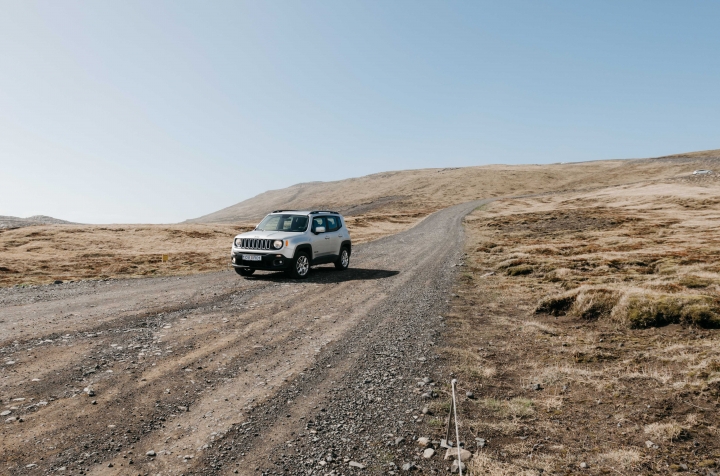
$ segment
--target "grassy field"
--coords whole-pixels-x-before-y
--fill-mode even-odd
[[[196,273],[220,269],[227,267],[232,237],[237,233],[250,227],[239,225],[178,225],[174,226],[154,225],[125,225],[103,226],[69,225],[42,225],[0,231],[0,285],[46,284],[58,279],[63,281],[125,277],[138,277]],[[162,254],[169,254],[169,262],[162,262]]]
[[[694,168],[711,168],[720,156],[720,151],[705,151],[666,158],[619,161],[603,161],[568,164],[469,167],[388,172],[334,182],[304,184],[268,192],[189,223],[174,225],[43,225],[0,230],[0,286],[52,283],[56,280],[98,279],[188,274],[227,269],[231,241],[234,234],[251,229],[265,213],[278,208],[329,208],[343,211],[355,244],[359,244],[408,229],[434,211],[455,204],[481,198],[543,193],[555,193],[571,190],[594,190],[611,185],[637,183],[650,184],[670,178],[689,177]],[[557,204],[548,197],[544,208],[537,208],[538,218]],[[679,210],[691,209],[696,206],[691,197],[684,207],[679,203]],[[631,307],[642,307],[642,301],[632,301]],[[162,254],[169,254],[169,262],[161,262]],[[708,303],[697,301],[698,312]]]
[[[123,225],[98,226],[88,225],[40,225],[0,231],[0,286],[47,284],[57,280],[70,281],[89,279],[183,275],[228,269],[230,261],[230,249],[234,235],[254,229],[254,223],[235,224]],[[380,213],[376,212],[347,218],[347,224],[355,245],[399,232],[412,226],[428,214],[430,210],[416,210],[411,212]],[[162,261],[163,253],[169,256],[167,262]]]
[[[452,329],[450,344],[444,351],[447,366],[458,376],[463,392],[472,391],[476,398],[464,398],[460,407],[464,431],[490,441],[471,462],[472,474],[568,474],[582,471],[588,474],[653,474],[691,471],[704,474],[720,463],[720,292],[720,182],[716,176],[690,177],[522,199],[496,201],[466,218],[467,243],[466,258],[448,321]],[[439,404],[436,415],[444,415]]]

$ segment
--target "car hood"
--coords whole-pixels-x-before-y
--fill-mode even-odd
[[[300,233],[295,232],[273,231],[252,231],[237,235],[235,238],[263,239],[283,240],[291,238],[299,235]]]

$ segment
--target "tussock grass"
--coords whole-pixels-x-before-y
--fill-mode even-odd
[[[497,264],[497,269],[500,270],[521,265],[525,262],[525,258],[521,258],[513,257],[515,258],[507,259]]]
[[[533,266],[527,265],[520,265],[516,266],[512,266],[506,269],[506,274],[510,276],[517,276],[531,274],[534,270]]]
[[[718,299],[707,295],[682,293],[663,293],[644,288],[635,287],[624,291],[620,289],[603,286],[585,286],[558,294],[544,297],[537,303],[535,313],[545,313],[556,316],[567,315],[590,320],[602,318],[611,318],[632,328],[642,328],[663,326],[668,324],[681,323],[709,328],[720,328],[720,307]]]
[[[600,287],[600,288],[584,287],[579,289],[572,307],[569,314],[586,319],[596,319],[609,317],[611,314],[620,297],[620,291],[613,289]]]
[[[553,269],[547,272],[545,276],[545,280],[552,282],[562,282],[567,280],[574,274],[572,270],[567,268],[556,268],[558,269]]]
[[[694,289],[701,288],[705,288],[713,284],[714,284],[715,280],[710,278],[694,275],[689,274],[681,277],[678,283],[688,288]]]
[[[628,470],[641,461],[641,457],[640,452],[634,449],[618,449],[603,453],[598,456],[598,462],[616,469]]]
[[[677,439],[681,435],[683,428],[681,425],[674,421],[662,423],[652,423],[644,426],[644,433],[657,440],[671,442]]]
[[[694,324],[703,327],[720,327],[720,319],[715,299],[702,295],[680,294],[662,294],[649,291],[635,292],[630,291],[623,296],[612,311],[612,316],[615,320],[626,323],[630,328],[643,328],[678,323]]]
[[[564,398],[560,396],[551,396],[553,397],[548,397],[542,400],[542,404],[546,409],[547,411],[556,410],[562,407],[564,402]]]
[[[537,305],[535,312],[538,313],[546,313],[555,316],[565,315],[575,302],[577,295],[577,290],[572,290],[562,294],[543,297]]]
[[[563,293],[555,295],[547,296],[540,300],[535,310],[536,313],[546,313],[557,316],[568,314],[585,319],[596,319],[610,316],[614,307],[618,301],[621,293],[615,289],[604,287],[581,286],[581,287],[567,291]]]

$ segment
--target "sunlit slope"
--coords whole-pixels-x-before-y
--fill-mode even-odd
[[[284,189],[272,190],[213,213],[187,221],[198,223],[211,223],[236,222],[256,219],[275,209],[315,209],[330,208],[351,215],[366,213],[372,210],[404,211],[416,209],[435,209],[479,198],[527,194],[631,183],[686,175],[698,168],[711,168],[720,161],[720,149],[649,159],[617,160],[541,165],[497,165],[456,168],[410,170],[380,173],[362,177],[330,182],[315,182],[299,184]]]

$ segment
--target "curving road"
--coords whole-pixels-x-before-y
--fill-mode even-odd
[[[432,348],[441,339],[443,310],[463,246],[462,217],[486,201],[478,201],[438,211],[407,232],[355,247],[349,271],[337,272],[331,267],[317,267],[306,281],[293,281],[269,272],[245,280],[228,271],[186,277],[119,280],[0,290],[0,474],[353,474],[384,474],[414,457],[411,441],[421,424],[423,403],[416,379],[432,375],[435,357]],[[440,460],[424,463],[427,469],[445,467]],[[359,470],[350,461],[366,467]]]

